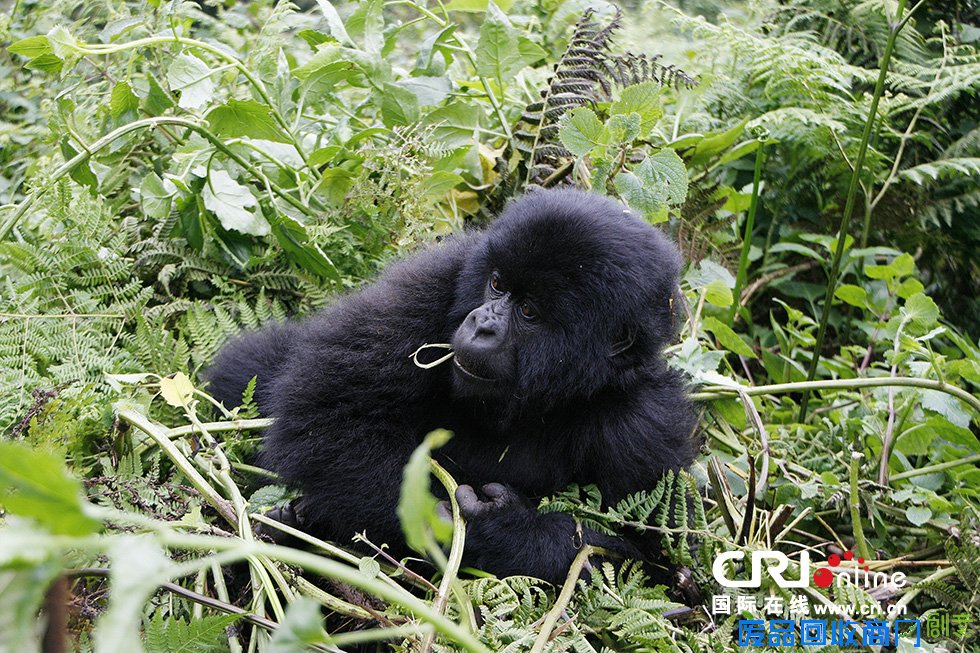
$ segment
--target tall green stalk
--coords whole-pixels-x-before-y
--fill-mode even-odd
[[[837,235],[837,243],[827,284],[824,304],[808,373],[807,381],[814,381],[825,339],[847,236],[847,229],[854,210],[860,177],[877,113],[879,102],[882,95],[888,67],[898,35],[907,20],[901,20],[907,0],[899,0],[895,21],[891,24],[885,48],[880,65],[879,75],[873,93],[871,105],[851,177],[845,205]],[[805,421],[808,406],[809,390],[803,392],[798,419],[799,423]]]
[[[762,167],[764,158],[764,141],[761,137],[756,154],[751,200],[744,228],[743,241],[733,295],[733,300],[729,316],[729,322],[733,323],[740,304],[739,299],[746,280],[750,253],[752,236],[758,203]]]

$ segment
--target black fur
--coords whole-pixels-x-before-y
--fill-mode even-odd
[[[297,508],[303,527],[321,537],[346,542],[358,531],[405,552],[396,512],[403,466],[426,433],[437,428],[451,429],[456,436],[435,455],[460,483],[476,487],[499,482],[511,492],[488,486],[483,510],[468,495],[467,563],[501,575],[527,574],[555,581],[563,579],[577,546],[575,523],[567,514],[537,514],[530,502],[574,483],[598,485],[607,504],[654,485],[665,470],[686,467],[696,455],[695,416],[678,375],[665,367],[660,349],[675,336],[680,320],[674,307],[680,262],[678,252],[666,237],[610,199],[579,191],[538,191],[512,203],[487,230],[452,238],[390,267],[379,280],[306,321],[244,335],[224,348],[208,374],[212,393],[227,406],[238,405],[247,380],[257,374],[257,399],[263,412],[277,420],[267,434],[260,462],[305,492]],[[506,340],[481,370],[500,364],[509,371],[484,390],[468,381],[452,361],[425,371],[411,362],[410,354],[423,344],[452,342],[466,348],[459,334],[476,309],[502,317]],[[502,313],[509,308],[487,284],[495,270],[507,283],[506,298],[532,297],[540,316],[530,321]],[[613,542],[588,531],[585,539],[607,546]]]

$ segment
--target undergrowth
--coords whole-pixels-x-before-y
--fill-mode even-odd
[[[36,651],[45,628],[76,651],[347,650],[366,645],[404,651],[729,651],[737,647],[740,620],[786,618],[795,595],[764,574],[759,589],[728,595],[712,567],[722,553],[782,552],[795,579],[805,551],[823,569],[828,556],[853,550],[876,572],[908,574],[905,586],[805,588],[806,605],[848,604],[841,618],[861,619],[860,606],[898,607],[946,629],[923,629],[924,649],[976,651],[980,613],[980,487],[977,223],[980,146],[976,97],[980,76],[976,6],[844,0],[732,3],[702,19],[663,3],[616,8],[604,3],[367,2],[312,5],[63,0],[20,0],[0,21],[0,339],[0,651]],[[703,406],[704,453],[690,470],[605,510],[595,487],[575,487],[542,503],[541,510],[566,510],[590,528],[654,537],[670,570],[593,559],[591,576],[579,578],[592,550],[583,548],[562,588],[527,578],[483,578],[458,570],[464,526],[458,519],[448,557],[425,528],[433,516],[408,510],[404,524],[426,542],[412,573],[382,555],[363,557],[305,535],[306,549],[257,542],[252,527],[294,494],[252,463],[263,425],[248,391],[240,408],[215,406],[196,377],[229,335],[314,311],[373,276],[390,258],[492,216],[505,201],[531,187],[565,183],[616,196],[675,236],[689,262],[683,281],[682,335],[667,353]],[[450,490],[454,481],[425,459],[435,434],[406,471],[407,497],[428,494],[431,471]],[[851,185],[853,220],[841,220]],[[718,610],[721,596],[731,596],[735,610]]]

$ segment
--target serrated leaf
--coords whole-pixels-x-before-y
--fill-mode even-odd
[[[559,130],[559,138],[563,146],[577,157],[583,157],[597,147],[605,144],[608,138],[608,134],[605,127],[598,118],[592,109],[585,107],[577,107],[563,116]]]
[[[77,39],[74,37],[66,27],[60,25],[51,29],[47,34],[48,41],[51,47],[53,54],[65,63],[65,65],[69,68],[75,64],[81,56]]]
[[[86,514],[81,484],[68,474],[61,459],[47,452],[33,449],[22,442],[0,441],[0,504],[8,514],[15,514],[31,518],[55,534],[72,535],[84,535],[95,532],[100,528],[99,522]]]
[[[162,88],[160,84],[152,73],[147,72],[148,92],[146,98],[142,101],[142,106],[145,112],[152,116],[158,116],[176,105],[168,92]]]
[[[688,191],[688,173],[683,161],[673,149],[664,148],[645,160],[640,166],[649,165],[651,177],[659,180],[666,185],[668,202],[673,205],[680,205],[686,200]]]
[[[475,51],[477,72],[480,76],[493,78],[503,87],[524,65],[521,54],[517,30],[511,24],[508,18],[493,1],[487,3],[486,14],[480,31],[480,35]]]
[[[611,106],[609,112],[610,116],[619,115],[628,115],[632,113],[638,114],[640,118],[640,131],[643,136],[648,134],[662,114],[660,99],[662,88],[660,84],[655,82],[644,82],[626,87],[621,92],[619,97]]]
[[[139,99],[135,94],[129,84],[125,82],[120,82],[114,85],[111,93],[109,107],[111,116],[118,119],[128,112],[136,112],[139,108]]]
[[[835,291],[835,297],[848,304],[856,307],[863,308],[867,308],[867,293],[865,289],[859,286],[848,284],[841,284]]]
[[[201,196],[206,208],[217,216],[224,229],[257,236],[264,236],[270,234],[270,226],[263,216],[253,209],[257,202],[248,187],[238,184],[225,170],[212,170],[207,183],[204,186]]]
[[[913,295],[907,299],[901,310],[910,327],[909,331],[914,335],[921,335],[936,325],[939,318],[939,308],[930,297],[920,292]]]
[[[703,328],[713,334],[724,348],[733,353],[751,358],[757,358],[756,354],[749,345],[742,340],[734,330],[714,317],[708,316],[703,321]]]
[[[971,420],[974,416],[972,412],[968,411],[958,399],[947,393],[937,390],[925,389],[921,391],[922,401],[922,407],[943,416],[954,425],[965,429],[970,427]]]
[[[286,143],[290,140],[283,132],[273,118],[269,107],[252,100],[241,101],[232,99],[223,105],[214,108],[206,114],[206,118],[213,131],[219,135],[233,138],[246,137]]]
[[[630,207],[643,213],[646,218],[654,222],[661,222],[667,219],[666,189],[662,185],[649,184],[632,172],[623,172],[616,175],[614,179],[614,184],[621,197],[628,203]]]
[[[208,103],[213,97],[215,85],[211,77],[212,71],[203,61],[188,53],[182,53],[173,59],[167,73],[167,78],[171,91],[180,92],[178,104],[182,109],[198,109]]]

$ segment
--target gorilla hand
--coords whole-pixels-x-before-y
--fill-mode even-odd
[[[498,576],[523,575],[538,577],[559,585],[566,576],[570,565],[581,544],[581,537],[572,516],[560,513],[538,513],[528,501],[511,487],[496,482],[481,486],[479,492],[469,485],[462,485],[457,488],[455,495],[461,514],[467,521],[464,563],[476,568],[493,570]],[[438,509],[444,517],[450,516],[448,502],[442,502]]]

